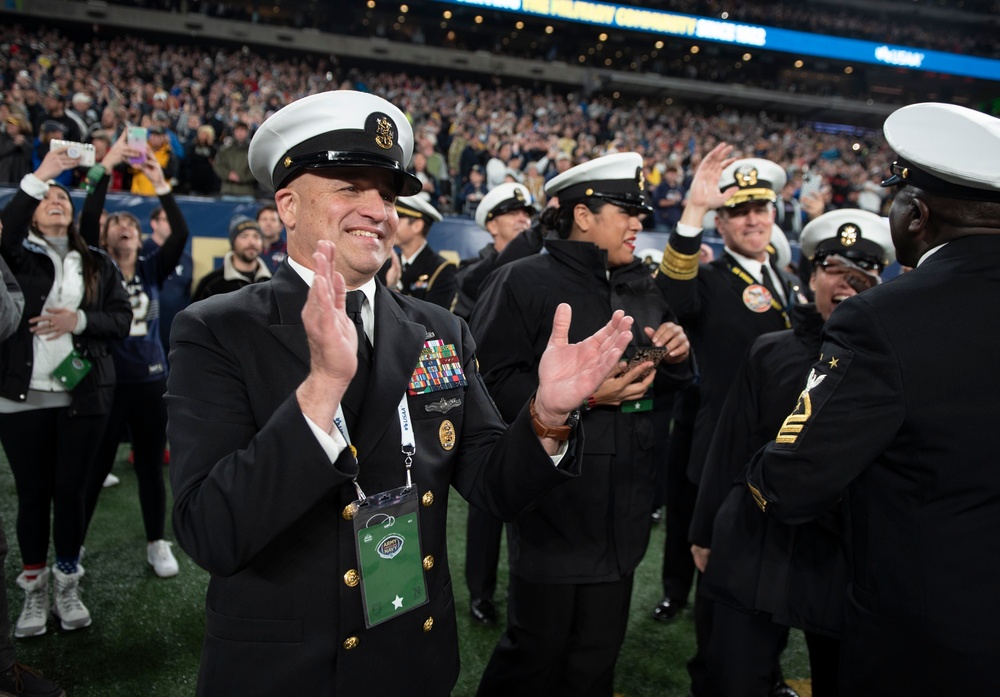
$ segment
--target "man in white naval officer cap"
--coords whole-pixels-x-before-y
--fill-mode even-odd
[[[724,400],[748,348],[759,335],[790,328],[790,307],[798,295],[797,280],[780,268],[768,250],[775,218],[775,202],[787,179],[783,168],[771,161],[759,158],[731,159],[732,146],[722,143],[707,154],[694,175],[681,218],[668,240],[656,281],[688,333],[701,371],[698,388],[686,391],[678,398],[667,466],[666,535],[662,576],[664,596],[651,612],[656,620],[670,622],[686,606],[696,569],[687,537],[697,490]],[[711,601],[696,594],[699,646],[697,655],[688,664],[693,694],[710,694],[703,647],[711,622]],[[723,253],[707,264],[699,264],[704,218],[715,210],[715,226],[724,243]],[[777,662],[772,667],[776,692],[786,690]]]
[[[398,227],[396,196],[416,193],[420,183],[405,171],[413,143],[411,128],[400,109],[375,95],[340,90],[306,97],[279,110],[257,130],[250,147],[250,163],[257,180],[275,190],[275,203],[287,229],[289,257],[270,281],[193,305],[174,320],[168,396],[175,528],[182,548],[212,575],[206,605],[206,632],[197,695],[348,694],[377,679],[379,695],[449,695],[458,676],[457,635],[445,543],[449,486],[498,517],[509,518],[578,472],[581,441],[573,414],[583,399],[603,381],[631,336],[631,319],[619,313],[599,331],[576,345],[567,342],[571,308],[563,305],[556,319],[539,387],[515,422],[507,428],[482,384],[467,326],[443,308],[389,291],[374,277],[389,255]]]
[[[528,188],[522,184],[508,182],[495,186],[481,201],[476,211],[475,218],[477,225],[491,235],[492,241],[481,250],[476,258],[462,260],[458,276],[458,293],[454,309],[454,313],[469,321],[478,296],[481,284],[489,274],[499,266],[540,251],[542,240],[533,228],[534,215],[537,211],[535,202]],[[474,591],[473,600],[477,597]]]
[[[792,693],[775,685],[773,670],[787,642],[789,627],[804,630],[809,651],[812,686],[814,695],[838,695],[838,660],[846,586],[847,564],[842,520],[834,511],[820,522],[791,527],[757,514],[754,499],[732,482],[744,480],[751,456],[777,434],[820,352],[823,324],[840,304],[880,283],[880,272],[894,257],[887,220],[859,209],[839,209],[814,218],[802,231],[803,257],[813,260],[807,280],[816,302],[798,302],[790,309],[794,329],[764,334],[752,343],[727,395],[705,463],[689,533],[693,553],[703,573],[699,581],[698,602],[711,601],[712,629],[699,639],[711,682],[709,695],[780,695]]]
[[[840,304],[825,326],[821,357],[811,370],[798,404],[775,441],[757,455],[748,473],[749,491],[767,515],[792,524],[819,517],[841,502],[849,518],[851,566],[840,667],[841,693],[859,697],[890,694],[921,695],[1000,694],[1000,675],[994,666],[1000,651],[1000,605],[995,598],[1000,582],[1000,483],[996,463],[996,439],[988,417],[1000,410],[1000,371],[995,370],[1000,334],[993,303],[1000,291],[1000,119],[950,104],[925,103],[906,106],[888,116],[883,133],[897,156],[883,185],[895,188],[889,221],[897,259],[914,270]]]
[[[401,250],[398,271],[398,281],[390,285],[403,294],[430,302],[450,310],[455,300],[457,264],[444,258],[428,245],[427,238],[432,225],[443,220],[443,216],[432,206],[426,193],[419,193],[415,195],[397,198],[395,206],[399,219],[396,244]]]

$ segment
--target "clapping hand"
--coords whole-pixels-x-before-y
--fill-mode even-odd
[[[535,400],[536,411],[541,422],[546,425],[555,427],[564,424],[571,413],[589,396],[595,393],[618,363],[632,336],[631,330],[633,319],[620,310],[616,311],[609,322],[594,334],[581,342],[574,344],[567,342],[572,313],[569,304],[563,303],[556,308],[550,339],[539,364],[539,385]]]

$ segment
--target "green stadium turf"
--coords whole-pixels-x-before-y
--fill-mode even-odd
[[[93,615],[92,627],[67,633],[50,619],[46,636],[14,641],[18,659],[60,683],[71,697],[132,697],[146,695],[186,697],[194,694],[204,623],[203,603],[208,577],[175,544],[181,574],[171,579],[158,579],[145,561],[145,546],[134,472],[124,459],[128,449],[123,446],[114,470],[123,483],[103,491],[86,543],[81,596]],[[693,623],[690,608],[669,626],[651,620],[650,610],[660,597],[660,569],[664,531],[662,523],[654,526],[649,552],[637,572],[628,631],[616,674],[616,694],[626,697],[686,697],[688,684],[685,663],[694,651]],[[461,647],[462,672],[452,697],[473,697],[480,675],[503,628],[486,628],[473,623],[468,613],[468,594],[463,581],[466,503],[453,491],[449,506],[449,554],[454,583]],[[15,531],[16,495],[7,459],[0,451],[0,510],[10,546],[7,566],[8,610],[14,625],[24,597],[15,582],[21,564]],[[807,653],[800,633],[794,631],[783,659],[786,677],[799,680],[808,676]],[[497,600],[501,618],[505,612],[506,567],[502,564]],[[795,681],[803,697],[808,697],[808,685]]]

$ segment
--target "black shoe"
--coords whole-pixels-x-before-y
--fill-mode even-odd
[[[661,521],[663,515],[661,508],[657,508],[651,513],[652,522],[657,523]]]
[[[780,681],[773,686],[770,693],[770,697],[799,697],[798,693],[792,688],[784,682]]]
[[[675,619],[687,604],[664,597],[654,608],[652,612],[653,619],[664,623],[669,622]]]
[[[481,624],[491,626],[497,624],[497,615],[495,607],[491,600],[483,598],[476,598],[471,601],[470,608],[470,613],[474,620]]]
[[[53,682],[46,679],[40,674],[29,667],[16,662],[11,668],[4,672],[0,673],[0,697],[66,697],[65,692]]]

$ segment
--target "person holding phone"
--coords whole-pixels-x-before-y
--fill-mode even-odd
[[[469,325],[478,343],[480,368],[491,394],[505,419],[511,421],[538,384],[538,368],[549,339],[545,331],[560,303],[570,303],[577,319],[569,335],[585,336],[620,309],[635,318],[632,340],[619,366],[582,405],[581,421],[587,437],[581,477],[547,494],[509,524],[510,582],[506,633],[500,638],[479,685],[479,697],[516,694],[567,694],[611,697],[615,664],[625,634],[634,570],[644,555],[649,538],[655,482],[654,443],[654,401],[693,380],[688,340],[642,261],[634,256],[635,235],[642,229],[641,217],[651,213],[641,172],[643,158],[635,152],[604,156],[570,169],[548,182],[545,192],[560,204],[543,212],[540,222],[549,234],[544,244],[548,253],[531,256],[500,267],[485,281]],[[627,360],[640,349],[667,349],[658,367],[649,359],[626,370]]]
[[[89,626],[93,620],[79,596],[79,584],[85,570],[78,563],[83,533],[85,483],[110,410],[116,376],[109,342],[127,335],[132,314],[119,271],[107,254],[87,245],[73,223],[73,205],[68,191],[52,180],[57,175],[79,165],[79,159],[67,156],[66,148],[49,151],[36,171],[24,177],[17,192],[0,214],[3,227],[0,250],[25,294],[25,309],[15,334],[0,344],[0,439],[13,473],[18,496],[17,534],[24,567],[16,582],[25,592],[25,601],[14,631],[17,638],[45,634],[49,610],[47,558],[51,532],[56,558],[51,573],[55,580],[53,612],[67,631]],[[68,365],[79,381],[70,390],[56,375],[67,375],[63,367]]]
[[[150,125],[148,129],[147,143],[134,142],[129,138],[129,146],[136,154],[130,161],[133,171],[131,193],[146,196],[157,196],[156,187],[143,165],[147,157],[153,157],[158,163],[165,177],[168,182],[176,176],[179,165],[179,160],[172,150],[164,128],[159,125]]]
[[[171,235],[149,255],[141,254],[141,223],[129,212],[113,212],[100,222],[112,170],[122,162],[139,158],[122,136],[99,164],[88,171],[86,181],[90,193],[85,201],[80,223],[81,233],[88,242],[107,251],[121,270],[133,312],[130,334],[112,345],[117,378],[112,409],[87,487],[86,508],[88,527],[106,476],[111,472],[120,441],[127,427],[131,441],[146,539],[146,560],[158,577],[171,577],[179,572],[178,564],[164,536],[166,508],[166,489],[163,478],[163,454],[166,443],[166,407],[162,398],[166,390],[167,361],[160,335],[160,301],[164,282],[180,261],[188,238],[188,227],[151,146],[146,151],[141,170],[153,185],[169,223]]]

